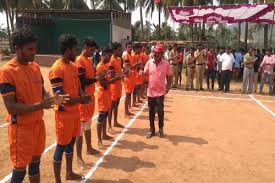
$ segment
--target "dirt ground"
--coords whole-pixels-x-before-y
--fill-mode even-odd
[[[153,182],[166,183],[249,183],[270,183],[275,182],[275,147],[274,123],[275,117],[257,103],[248,95],[243,95],[236,91],[230,94],[225,94],[218,92],[188,92],[180,89],[171,91],[165,98],[165,138],[161,139],[157,136],[150,139],[145,138],[148,128],[148,110],[145,102],[142,108],[135,108],[136,118],[124,118],[123,100],[119,108],[119,121],[126,126],[128,130],[116,129],[117,133],[112,141],[104,141],[107,150],[96,156],[87,156],[84,144],[84,159],[92,168],[87,170],[81,170],[74,159],[74,170],[86,177],[85,182],[102,183],[149,183]],[[46,144],[47,152],[43,155],[41,163],[41,182],[53,182],[52,157],[54,152],[55,132],[53,111],[47,110],[44,117],[46,126],[47,136]],[[0,132],[1,137],[0,142],[0,181],[11,172],[12,168],[10,164],[7,137],[7,127],[1,127]],[[256,95],[252,96],[274,113],[275,109],[275,97]],[[96,128],[96,117],[92,125],[92,144],[97,149]],[[44,78],[47,78],[48,68],[42,67],[41,70]],[[65,162],[63,162],[62,175],[63,182],[71,182],[64,180],[65,172]],[[45,87],[50,91],[49,82],[45,79]],[[232,83],[232,87],[239,88],[239,84]],[[4,106],[0,102],[1,114]]]

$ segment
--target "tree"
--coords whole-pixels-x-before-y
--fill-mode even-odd
[[[136,4],[135,0],[118,0],[118,3],[123,3],[124,7],[124,11],[127,12],[133,12],[131,11],[135,10],[136,6]],[[138,5],[138,2],[137,3]]]

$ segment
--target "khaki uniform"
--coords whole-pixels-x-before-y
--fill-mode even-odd
[[[187,74],[186,89],[189,89],[191,86],[191,89],[194,89],[193,82],[193,80],[195,75],[196,69],[195,71],[196,66],[196,62],[195,61],[194,56],[193,56],[190,54],[188,54],[187,57]]]
[[[203,52],[205,51],[201,50],[202,51],[196,50],[198,51],[195,51],[194,55],[196,59],[196,89],[198,90],[203,88],[203,79],[205,70],[205,66],[206,58],[205,54]]]
[[[173,85],[175,87],[177,86],[178,82],[178,58],[177,60],[178,52],[176,51],[173,50],[175,49],[172,49],[169,54],[169,58],[174,58],[170,60],[171,67],[172,71]]]

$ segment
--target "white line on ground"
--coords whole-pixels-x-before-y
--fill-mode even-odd
[[[252,95],[249,95],[250,98],[254,101],[260,106],[268,112],[274,117],[275,117],[275,113],[271,110],[258,100]]]
[[[130,126],[134,123],[136,119],[141,113],[144,109],[146,107],[147,103],[145,103],[138,113],[131,119],[124,129],[120,134],[115,140],[108,148],[100,158],[96,161],[94,165],[89,172],[85,175],[85,179],[81,181],[81,183],[85,183],[89,178],[91,178],[94,173],[98,167],[103,161],[106,155],[107,156],[110,152],[115,146],[118,142],[123,136]]]
[[[0,179],[0,183],[5,183],[9,181],[11,179],[12,173],[10,173],[10,174],[6,176],[1,180]],[[43,155],[47,153],[49,151],[56,146],[56,143],[52,144],[44,150]],[[98,114],[91,119],[94,120],[98,118]],[[124,100],[125,99],[125,95],[123,96],[122,96],[121,100]]]
[[[246,98],[226,97],[210,96],[195,95],[179,94],[167,94],[172,96],[174,96],[172,95],[177,96],[190,97],[199,98],[214,99],[229,100],[236,100],[249,101],[253,101],[252,99]],[[275,103],[275,101],[271,100],[259,100],[263,102]]]
[[[1,125],[0,124],[0,128],[2,128],[8,126],[9,123],[5,123]]]

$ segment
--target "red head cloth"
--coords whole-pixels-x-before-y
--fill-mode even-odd
[[[155,47],[154,50],[154,52],[162,52],[163,53],[165,49],[163,44],[158,43]]]

